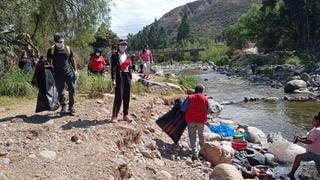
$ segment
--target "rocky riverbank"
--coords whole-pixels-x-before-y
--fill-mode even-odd
[[[114,124],[110,122],[111,111],[113,98],[113,94],[104,94],[98,99],[90,99],[84,95],[78,96],[76,106],[77,112],[75,116],[61,116],[56,112],[50,112],[34,114],[35,104],[27,104],[17,107],[12,107],[0,113],[0,179],[136,179],[219,179],[219,177],[231,177],[240,172],[232,166],[226,164],[230,164],[234,151],[231,146],[230,139],[223,138],[207,129],[205,135],[206,143],[202,151],[203,158],[198,161],[191,160],[188,142],[187,129],[184,133],[178,145],[173,144],[172,140],[156,125],[155,121],[161,116],[171,109],[175,97],[187,96],[182,94],[180,89],[176,89],[178,94],[169,95],[165,96],[162,90],[155,88],[150,92],[140,95],[133,95],[131,99],[131,115],[134,119],[133,123],[121,122]],[[227,120],[216,117],[212,117],[209,125],[227,124],[234,128],[244,128],[249,134],[250,147],[263,151],[268,150],[267,136],[262,131],[255,128],[241,125],[231,120]],[[157,87],[164,82],[155,82],[154,83],[146,82],[135,76],[136,80],[142,81],[145,85]],[[209,70],[210,65],[200,65],[196,69],[207,68],[201,70]],[[291,160],[292,162],[292,149],[288,148]],[[238,180],[239,176],[232,178]],[[223,175],[219,169],[223,169]]]

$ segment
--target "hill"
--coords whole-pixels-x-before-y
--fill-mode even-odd
[[[208,37],[213,39],[221,37],[226,28],[236,22],[239,17],[248,10],[253,3],[260,3],[260,0],[198,0],[176,8],[167,13],[159,20],[160,26],[164,27],[170,39],[173,40],[177,37],[177,30],[181,22],[183,15],[187,14],[190,24],[192,37],[198,38],[199,37]]]

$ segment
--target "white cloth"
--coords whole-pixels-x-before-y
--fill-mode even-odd
[[[128,59],[126,58],[128,58],[126,53],[120,54],[119,52],[120,59],[119,57],[120,63],[121,66],[122,64],[123,63]],[[129,66],[123,71],[124,72],[129,72]]]
[[[145,76],[149,76],[150,75],[150,71],[151,65],[150,61],[143,61],[143,73]]]

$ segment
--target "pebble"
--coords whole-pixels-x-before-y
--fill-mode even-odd
[[[8,158],[1,158],[1,161],[5,164],[10,164],[11,160]]]
[[[158,159],[154,159],[154,163],[159,166],[165,166],[165,165],[164,161]]]
[[[148,158],[153,159],[153,158],[152,154],[148,151],[146,150],[142,150],[141,153],[144,157]]]
[[[51,160],[55,160],[56,156],[56,152],[47,150],[42,151],[40,152],[40,156],[46,159]]]
[[[8,155],[8,152],[0,152],[0,157],[2,157]]]
[[[32,159],[36,158],[36,155],[34,154],[30,154],[28,157]]]

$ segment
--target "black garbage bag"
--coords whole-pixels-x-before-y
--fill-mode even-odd
[[[183,133],[186,128],[187,124],[185,120],[185,114],[184,112],[180,110],[181,106],[181,100],[179,99],[175,101],[175,104],[173,108],[168,112],[158,119],[156,122],[161,129],[167,134],[168,134],[170,138],[174,141],[175,144],[177,144],[181,137]]]
[[[57,92],[56,93],[54,78],[52,73],[52,69],[45,67],[49,64],[46,60],[42,60],[38,62],[32,81],[32,84],[38,88],[38,95],[37,99],[36,112],[49,111],[54,111],[58,109],[59,107]]]

